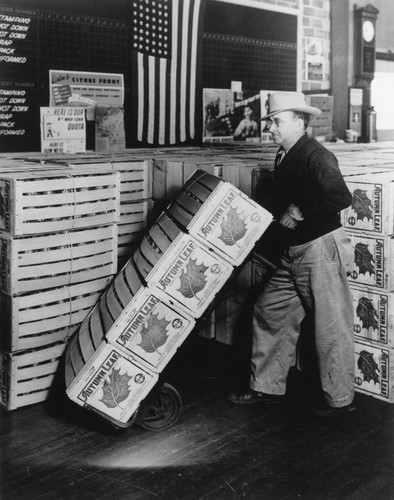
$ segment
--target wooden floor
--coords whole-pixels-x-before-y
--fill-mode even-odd
[[[340,418],[323,420],[313,417],[309,411],[313,393],[310,377],[291,369],[286,402],[280,406],[268,407],[257,405],[247,407],[234,405],[227,401],[226,394],[245,374],[246,353],[241,350],[198,337],[186,341],[171,363],[166,379],[176,386],[182,397],[183,409],[177,424],[167,431],[155,433],[135,427],[119,431],[66,399],[60,382],[52,398],[46,403],[19,409],[13,412],[1,411],[0,435],[1,445],[1,500],[22,499],[144,499],[262,499],[361,499],[394,500],[394,406],[360,394],[356,395],[357,411]]]

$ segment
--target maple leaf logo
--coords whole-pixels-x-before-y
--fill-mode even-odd
[[[356,313],[362,324],[363,328],[369,329],[371,326],[373,330],[378,330],[378,315],[376,310],[373,305],[372,301],[366,297],[361,297],[356,308]]]
[[[374,265],[373,255],[369,252],[367,244],[357,243],[355,246],[355,262],[359,269],[359,274],[365,274],[368,272],[371,274],[375,274]]]
[[[373,354],[365,350],[360,352],[359,358],[357,362],[357,365],[361,372],[362,372],[364,381],[369,382],[373,380],[374,383],[379,383],[379,371],[377,363],[373,360]]]
[[[142,328],[140,333],[141,335],[141,341],[138,345],[147,353],[152,353],[159,350],[157,349],[165,344],[168,338],[167,331],[167,327],[169,323],[165,318],[159,319],[157,314],[151,314],[151,315]]]
[[[123,401],[128,397],[130,393],[130,389],[128,383],[133,378],[126,373],[122,375],[120,373],[120,369],[114,368],[107,378],[104,380],[103,389],[103,396],[100,401],[105,404],[109,408],[114,408],[118,406],[120,407],[119,403]]]
[[[246,225],[245,223],[246,217],[242,217],[243,213],[238,214],[235,208],[231,207],[230,208],[227,213],[227,217],[223,218],[221,225],[222,234],[218,237],[227,245],[232,246],[246,234]]]
[[[197,293],[204,289],[207,282],[205,275],[208,268],[202,263],[197,265],[197,258],[195,259],[190,259],[185,269],[183,269],[180,278],[181,284],[178,290],[183,296],[187,298],[191,298],[195,297]]]
[[[371,201],[366,194],[366,190],[357,189],[353,192],[352,199],[352,207],[356,214],[358,220],[366,218],[369,220],[373,220],[373,214],[372,209],[373,209]]]

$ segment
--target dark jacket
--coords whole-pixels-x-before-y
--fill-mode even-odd
[[[273,200],[273,216],[278,219],[291,203],[298,206],[304,218],[294,230],[289,230],[289,245],[295,245],[302,244],[317,238],[334,230],[341,226],[339,212],[351,204],[352,197],[345,183],[338,166],[338,162],[335,155],[314,139],[309,137],[305,134],[287,153],[281,163],[275,169],[275,194]]]
[[[306,133],[287,153],[279,165],[275,167],[274,186],[270,186],[272,193],[268,208],[273,214],[277,221],[291,203],[298,206],[305,220],[298,223],[295,229],[287,229],[274,220],[257,244],[255,251],[274,266],[278,264],[285,249],[290,246],[302,244],[310,241],[341,227],[339,212],[351,204],[352,198],[338,167],[338,162],[335,155],[314,139],[308,137]]]

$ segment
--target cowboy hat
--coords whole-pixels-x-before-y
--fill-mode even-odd
[[[259,120],[265,120],[276,114],[286,111],[296,111],[306,113],[314,117],[321,115],[321,110],[315,107],[307,105],[304,94],[301,92],[278,92],[269,95],[268,104],[268,113]]]

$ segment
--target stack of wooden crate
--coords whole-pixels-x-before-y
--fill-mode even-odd
[[[215,301],[219,293],[236,268],[241,265],[272,220],[271,214],[230,184],[202,170],[196,170],[179,193],[146,233],[137,249],[80,327],[70,344],[66,356],[66,382],[68,395],[76,403],[97,412],[117,425],[125,426],[143,399],[156,383],[160,373],[175,353],[178,347]]]
[[[45,400],[67,341],[92,308],[116,271],[117,222],[119,214],[119,175],[113,171],[90,173],[77,169],[43,168],[38,166],[27,172],[25,163],[19,167],[5,168],[0,169],[1,210],[0,215],[0,313],[1,317],[0,354],[0,369],[1,403],[7,410]]]
[[[112,170],[120,173],[119,219],[117,223],[118,241],[117,255],[119,268],[123,266],[141,239],[150,220],[152,208],[152,161],[146,154],[140,155],[129,153],[121,153],[114,155],[103,154],[99,155],[91,155],[68,157],[48,158],[46,163],[52,165],[57,164],[64,165],[70,168],[80,168],[87,172],[97,173],[108,170]]]
[[[354,268],[349,278],[354,302],[354,324],[356,373],[355,384],[356,390],[388,402],[394,402],[394,167],[387,164],[387,172],[381,172],[383,165],[364,175],[345,175],[345,180],[352,194],[352,205],[343,212],[343,224],[354,246],[355,256]]]

